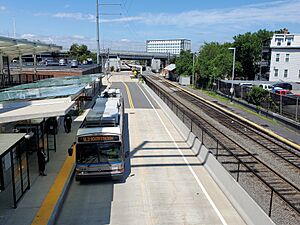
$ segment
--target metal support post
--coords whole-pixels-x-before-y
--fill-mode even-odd
[[[269,209],[269,215],[268,213],[269,217],[271,217],[272,207],[273,199],[273,195],[274,191],[272,189],[271,191],[271,195]]]
[[[298,113],[299,101],[299,97],[297,97],[296,102],[296,108],[295,119],[297,122],[298,118]]]
[[[100,63],[100,33],[99,29],[100,31],[99,26],[99,0],[96,0],[96,18],[97,34],[97,64],[99,67]],[[102,61],[102,65],[101,65],[103,68],[103,58]],[[103,69],[102,70],[103,72]]]
[[[234,86],[233,82],[234,78],[235,66],[235,62],[236,48],[230,48],[228,49],[233,50],[233,63],[232,74],[231,89],[230,87],[231,100],[230,98],[231,102],[232,102],[234,91]]]
[[[238,162],[238,169],[237,178],[237,182],[239,182],[239,178],[240,166],[240,162]]]
[[[11,158],[10,156],[11,160],[11,170],[12,180],[13,196],[13,207],[16,208],[17,208],[16,190],[14,189],[16,189],[15,182],[14,164],[13,157],[13,153],[11,149],[10,152],[9,151]]]
[[[192,74],[193,72],[192,77],[192,82],[195,89],[195,53],[193,53],[193,67],[192,70],[193,68]]]
[[[218,159],[219,149],[219,142],[217,141],[216,154],[216,159]]]
[[[282,105],[283,101],[282,100],[282,95],[280,95],[280,107],[279,105],[280,109],[280,115],[282,115]]]
[[[35,81],[37,74],[37,58],[35,52],[33,56],[34,60],[34,70],[33,81]]]

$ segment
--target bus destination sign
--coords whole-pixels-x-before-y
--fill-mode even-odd
[[[78,142],[104,142],[115,141],[119,141],[119,140],[118,136],[87,136],[83,137],[78,137]]]

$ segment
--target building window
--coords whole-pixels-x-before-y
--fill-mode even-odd
[[[289,62],[290,56],[290,54],[286,54],[285,62]]]
[[[274,69],[274,77],[278,77],[278,69]]]
[[[279,62],[280,58],[280,54],[276,54],[276,62]]]
[[[287,78],[288,76],[288,70],[286,68],[284,71],[284,78]]]

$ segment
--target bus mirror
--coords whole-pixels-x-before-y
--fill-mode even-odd
[[[125,153],[125,158],[128,158],[130,154],[129,153],[131,152],[128,151],[126,152]]]
[[[68,151],[68,155],[71,156],[72,156],[73,152],[73,148],[69,148]]]

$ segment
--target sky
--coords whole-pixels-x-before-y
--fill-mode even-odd
[[[109,48],[117,50],[136,50],[145,51],[145,42],[149,39],[165,39],[184,38],[192,40],[193,51],[198,50],[203,43],[212,41],[225,42],[233,42],[233,36],[247,32],[254,32],[260,29],[277,30],[287,27],[291,33],[300,34],[300,0],[214,0],[207,1],[193,0],[118,0],[108,1],[100,0],[100,32],[101,48]],[[6,36],[40,41],[60,45],[67,49],[72,43],[87,44],[91,50],[96,50],[96,0],[45,0],[41,1],[35,0],[0,0],[0,36]]]

